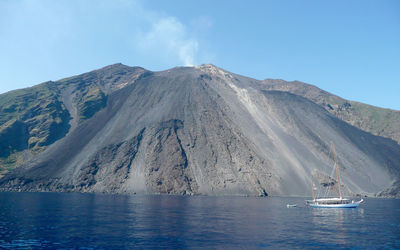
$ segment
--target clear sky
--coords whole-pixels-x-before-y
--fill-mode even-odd
[[[0,0],[0,93],[15,89],[34,85],[49,80],[54,80],[82,73],[118,62],[131,66],[141,66],[150,70],[162,70],[181,65],[196,65],[204,63],[212,63],[227,70],[257,79],[276,78],[287,80],[298,80],[312,84],[345,98],[378,106],[400,110],[400,1],[370,1],[366,0],[354,1],[277,1],[255,0],[251,1],[215,0],[188,1],[180,0],[156,1],[127,0],[93,1],[59,0]]]

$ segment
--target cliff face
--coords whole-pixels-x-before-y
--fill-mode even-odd
[[[272,90],[263,82],[230,73],[211,65],[204,65],[197,67],[180,67],[160,72],[150,72],[140,68],[132,68],[119,64],[53,83],[54,95],[67,119],[66,130],[52,143],[47,144],[37,153],[20,143],[30,137],[30,130],[23,126],[20,119],[13,125],[7,125],[7,131],[28,131],[6,145],[14,147],[14,154],[28,156],[8,167],[9,171],[0,181],[0,190],[53,191],[104,192],[121,193],[156,193],[225,195],[311,195],[310,176],[322,185],[332,171],[331,140],[335,144],[344,187],[350,194],[367,194],[398,195],[397,185],[400,174],[400,146],[395,141],[366,132],[338,118],[315,101],[303,95],[282,91]],[[2,94],[0,100],[6,98],[7,94]]]

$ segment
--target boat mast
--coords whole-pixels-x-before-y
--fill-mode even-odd
[[[314,193],[315,189],[315,186],[311,178],[310,178],[312,185],[312,195],[314,202],[316,198],[315,197],[315,191]]]
[[[342,198],[341,188],[340,185],[341,187],[340,180],[339,171],[337,163],[335,148],[333,142],[331,142],[333,155],[334,157],[334,162],[336,170],[337,182],[338,186],[338,190],[340,198],[341,200]]]

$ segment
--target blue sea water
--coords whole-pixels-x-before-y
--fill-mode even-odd
[[[98,249],[167,248],[171,249],[184,248],[274,248],[292,249],[297,248],[400,248],[400,200],[390,199],[367,199],[358,209],[331,209],[311,208],[304,205],[304,198],[254,197],[169,196],[163,195],[141,196],[65,193],[0,193],[0,248],[23,248]],[[298,203],[297,208],[286,208],[290,204]]]

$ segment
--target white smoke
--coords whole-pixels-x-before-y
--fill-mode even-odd
[[[143,52],[154,54],[156,53],[162,56],[164,60],[175,61],[179,60],[184,66],[191,66],[195,64],[198,51],[199,43],[195,38],[188,35],[185,25],[180,22],[174,17],[166,17],[164,18],[159,18],[152,21],[151,27],[148,32],[141,32],[138,37],[139,47]]]
[[[207,47],[205,35],[212,25],[212,21],[206,16],[193,17],[189,20],[181,20],[177,17],[163,11],[155,10],[150,3],[140,0],[101,0],[91,1],[69,0],[20,0],[0,1],[0,93],[17,88],[27,87],[29,84],[58,79],[104,66],[116,62],[120,62],[130,65],[139,65],[154,70],[159,70],[178,65],[190,66],[203,62],[212,62],[215,58]],[[18,74],[18,68],[24,68],[24,74]]]

